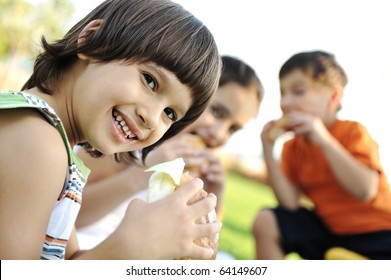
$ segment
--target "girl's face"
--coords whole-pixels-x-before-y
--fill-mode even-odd
[[[280,89],[281,93],[280,106],[284,114],[295,111],[304,112],[322,118],[324,118],[329,111],[329,105],[332,94],[332,88],[314,81],[300,69],[296,69],[284,76],[280,81]]]
[[[190,107],[192,100],[190,89],[179,81],[173,73],[153,63],[127,64],[118,62],[102,63],[94,63],[88,62],[76,81],[72,103],[77,139],[87,141],[94,147],[104,154],[110,154],[135,150],[143,148],[157,142],[171,126],[175,122],[182,118]]]
[[[259,103],[255,89],[251,88],[246,88],[234,82],[231,82],[219,87],[215,94],[213,95],[207,108],[201,116],[193,123],[186,128],[184,131],[199,135],[204,141],[208,147],[214,148],[224,145],[232,134],[243,127],[248,121],[256,117],[259,107]]]

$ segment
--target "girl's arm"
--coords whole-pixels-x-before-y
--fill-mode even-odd
[[[39,259],[40,257],[48,223],[54,205],[62,189],[67,168],[67,153],[60,135],[39,113],[31,109],[21,109],[17,110],[0,111],[0,152],[1,156],[0,165],[0,259]]]

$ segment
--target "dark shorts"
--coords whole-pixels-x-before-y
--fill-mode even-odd
[[[381,260],[391,260],[391,230],[380,231],[362,234],[346,235],[337,235],[330,232],[317,215],[312,211],[305,208],[301,208],[295,211],[291,211],[280,207],[275,209],[271,209],[276,215],[281,235],[282,236],[281,245],[285,253],[297,252],[304,259],[320,260],[324,258],[326,250],[332,247],[343,247],[363,255],[370,259]]]

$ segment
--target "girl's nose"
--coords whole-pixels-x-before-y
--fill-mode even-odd
[[[212,147],[218,147],[224,145],[227,141],[229,137],[229,133],[227,125],[223,124],[221,124],[214,126],[209,132],[210,140],[208,144]]]
[[[155,130],[159,122],[162,110],[161,110],[155,106],[142,106],[144,107],[139,107],[137,110],[137,114],[141,121],[142,125],[146,128],[151,131]]]

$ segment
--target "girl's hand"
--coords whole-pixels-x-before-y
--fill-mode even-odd
[[[195,148],[192,144],[188,139],[185,134],[181,134],[167,140],[156,149],[150,153],[146,160],[146,166],[152,166],[159,163],[173,160],[176,158],[182,157],[187,165],[189,166],[202,164],[202,159],[200,156],[203,150],[202,148]]]
[[[203,164],[200,169],[200,177],[204,182],[204,189],[209,193],[214,193],[217,197],[217,202],[216,211],[220,218],[221,207],[222,209],[223,194],[225,186],[226,177],[226,173],[225,169],[217,155],[212,151],[208,149],[205,149],[202,154],[202,158],[204,159],[206,164]]]
[[[219,232],[221,228],[221,223],[217,221],[209,224],[195,224],[197,219],[207,214],[215,208],[216,204],[216,196],[212,194],[205,198],[191,205],[186,204],[203,186],[201,179],[195,179],[185,183],[172,194],[162,199],[152,203],[146,203],[139,200],[134,200],[130,203],[122,222],[116,231],[110,238],[115,240],[115,247],[117,258],[124,259],[173,259],[186,256],[196,259],[209,259],[213,254],[213,250],[196,245],[193,240],[205,237],[213,236]]]
[[[215,193],[216,195],[221,192],[224,187],[225,182],[226,178],[226,174],[225,169],[217,155],[213,151],[209,150],[204,150],[202,154],[202,158],[204,159],[205,164],[200,166],[200,177],[204,182],[206,191]]]

